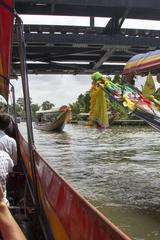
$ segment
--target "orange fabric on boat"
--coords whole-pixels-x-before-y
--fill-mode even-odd
[[[8,9],[6,9],[1,3],[0,6],[0,94],[3,95],[6,100],[8,100],[9,84],[10,69],[11,63],[11,49],[12,37],[13,21],[13,17],[12,13],[10,13]],[[13,6],[13,0],[4,0],[3,2],[7,4],[8,6],[12,8]],[[3,77],[4,75],[4,79]]]

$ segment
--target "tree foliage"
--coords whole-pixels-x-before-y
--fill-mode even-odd
[[[17,115],[21,117],[23,119],[27,118],[26,117],[25,112],[25,107],[24,98],[18,98],[16,102],[16,107],[15,105]],[[41,107],[37,104],[32,104],[32,100],[30,97],[30,102],[32,117],[33,120],[35,120],[35,112],[39,110],[40,108]],[[11,112],[13,112],[12,106],[11,108]]]
[[[31,104],[31,105],[32,119],[35,120],[36,116],[36,110],[37,112],[40,108],[41,107],[37,104]]]
[[[72,119],[77,119],[77,115],[80,113],[88,113],[89,111],[90,99],[89,92],[84,93],[86,94],[80,94],[78,97],[76,102],[71,104],[72,114]]]
[[[32,100],[30,97],[30,104],[31,108],[32,120],[35,120],[36,116],[36,111],[37,111],[42,107],[43,110],[47,110],[52,108],[55,105],[47,100],[43,102],[41,106],[38,105],[39,104],[34,104],[33,105]],[[21,117],[23,119],[25,119],[26,118],[25,113],[25,107],[24,98],[18,98],[16,102],[16,107],[15,105],[17,115]],[[13,113],[13,106],[10,106],[10,112]]]
[[[48,110],[52,108],[54,106],[56,106],[54,104],[48,101],[44,101],[41,106],[42,108],[42,110]]]

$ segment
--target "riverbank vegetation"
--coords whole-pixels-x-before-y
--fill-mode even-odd
[[[90,105],[90,100],[89,91],[85,92],[87,93],[81,94],[79,95],[76,101],[71,104],[70,105],[72,112],[72,120],[75,121],[79,120],[80,116],[84,115],[88,113],[89,113]],[[110,117],[111,120],[114,119],[120,120],[119,119],[125,120],[136,119],[132,114],[128,115],[128,113],[124,108],[113,101],[114,102],[108,101],[110,100],[106,97],[107,104]],[[30,102],[32,117],[33,121],[35,121],[36,115],[36,111],[37,111],[41,108],[42,110],[46,110],[50,109],[55,106],[54,104],[47,100],[42,103],[41,105],[34,103],[32,103],[32,98],[30,98]],[[15,108],[18,118],[19,116],[22,120],[25,119],[25,115],[24,98],[18,98],[16,102]],[[7,105],[0,101],[0,108],[3,109],[7,108]],[[13,112],[13,108],[10,104],[9,106],[9,112],[12,116]]]
[[[82,116],[82,113],[84,113],[84,117],[86,113],[89,113],[90,105],[90,100],[89,91],[88,91],[84,94],[80,94],[78,97],[76,102],[75,102],[70,105],[72,110],[72,120],[79,120],[79,116]],[[110,120],[114,119],[119,120],[130,120],[137,119],[134,115],[130,114],[128,114],[128,111],[119,104],[114,101],[113,102],[109,100],[107,96],[106,95],[107,109],[108,107],[109,116]]]

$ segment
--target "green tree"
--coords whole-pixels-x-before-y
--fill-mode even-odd
[[[16,104],[17,104],[17,108],[22,111],[24,110],[24,98],[18,98]]]
[[[26,115],[25,112],[25,107],[24,98],[18,98],[16,102],[16,111],[24,120]],[[30,98],[30,106],[32,103],[32,98]]]
[[[25,107],[24,98],[18,98],[16,102],[17,107],[23,111]],[[30,98],[30,106],[32,103],[32,98]]]
[[[82,112],[86,111],[85,110],[84,96],[83,94],[80,94],[78,97],[77,103],[79,107],[79,111]]]
[[[85,106],[85,111],[83,112],[88,113],[90,109],[90,97],[89,92],[86,92],[84,96],[84,99],[83,99]]]
[[[18,114],[19,115],[24,119],[25,119],[25,111],[24,102],[24,98],[18,98],[16,102],[16,111]]]
[[[56,106],[54,104],[48,101],[44,101],[41,106],[42,106],[42,110],[48,110],[52,108],[54,106]]]
[[[32,118],[34,121],[36,117],[36,110],[37,112],[40,108],[41,107],[37,104],[31,104]]]
[[[72,113],[72,119],[77,119],[77,115],[82,112],[88,113],[89,111],[90,99],[89,92],[84,93],[86,94],[80,94],[78,97],[76,102],[71,105]]]
[[[80,113],[79,104],[76,102],[70,105],[72,110],[72,119],[75,120],[77,119],[77,115]]]

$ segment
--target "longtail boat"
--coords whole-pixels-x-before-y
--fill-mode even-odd
[[[0,77],[0,92],[8,101],[8,92],[10,69],[11,46],[13,21],[15,17],[16,28],[20,54],[23,92],[25,103],[27,130],[28,136],[26,141],[21,134],[15,122],[14,128],[14,134],[18,147],[18,165],[12,174],[10,174],[8,186],[8,198],[10,201],[10,209],[22,228],[25,232],[27,239],[67,240],[71,239],[76,240],[129,240],[129,238],[94,207],[74,190],[57,171],[50,166],[38,153],[34,144],[29,96],[28,79],[26,66],[25,47],[23,32],[23,25],[21,20],[13,8],[13,0],[0,1],[0,13],[1,19],[0,24]],[[15,120],[16,122],[16,110],[15,112]]]
[[[124,78],[129,81],[136,75],[147,74],[148,72],[148,76],[147,78],[151,77],[152,79],[151,71],[158,72],[158,70],[160,66],[160,50],[153,50],[155,51],[150,51],[146,53],[140,54],[138,54],[132,57],[126,64],[124,68],[122,73],[123,77]],[[154,85],[154,83],[153,78],[152,81],[148,82],[148,86],[146,85],[148,89],[148,94],[151,90],[152,94],[150,96],[150,93],[147,97],[148,104],[147,104],[150,109],[150,112],[149,110],[144,114],[142,113],[140,117],[153,127],[157,129],[158,130],[160,130],[160,123],[159,125],[160,119],[159,120],[160,111],[159,90],[155,91],[154,90],[156,89],[149,89],[149,85]],[[142,93],[141,96],[145,98]],[[152,110],[151,114],[150,113]]]
[[[122,73],[122,84],[112,82],[109,78],[104,79],[104,84],[99,83],[99,85],[107,94],[113,107],[117,110],[120,109],[120,112],[122,109],[129,114],[133,114],[140,119],[144,121],[157,130],[160,131],[160,106],[159,93],[159,89],[153,94],[148,96],[144,96],[142,92],[131,84],[135,75],[142,74],[149,72],[147,77],[152,77],[150,71],[154,69],[158,69],[160,66],[160,50],[155,50],[144,54],[140,54],[136,55],[129,60],[126,64]],[[128,81],[128,83],[125,82]]]
[[[159,131],[160,131],[160,109],[158,104],[148,99],[139,91],[138,90],[131,87],[126,84],[122,85],[118,85],[114,84],[111,80],[107,79],[104,79],[104,84],[99,83],[99,86],[105,91],[109,98],[112,104],[113,101],[115,103],[111,105],[113,106],[114,105],[116,109],[120,109],[124,108],[128,114],[133,114],[140,119],[143,120],[151,126]]]
[[[58,108],[52,108],[48,110],[40,110],[36,111],[36,118],[35,127],[38,129],[46,131],[61,131],[63,130],[65,125],[67,121],[71,119],[70,114],[71,116],[71,110],[69,106],[65,105]]]

